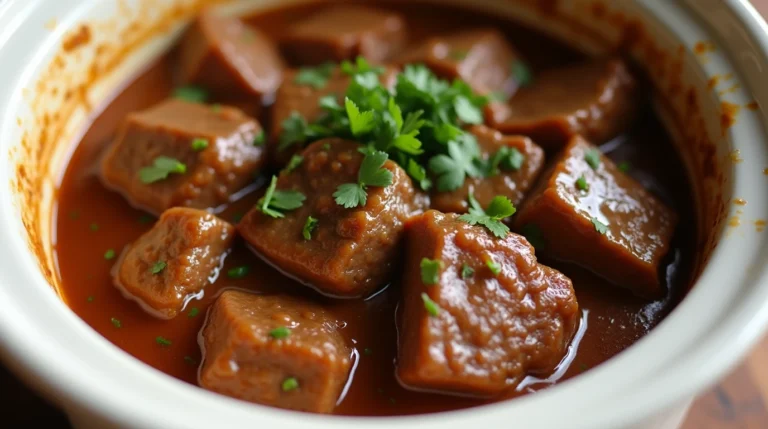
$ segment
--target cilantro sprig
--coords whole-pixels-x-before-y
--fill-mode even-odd
[[[321,89],[326,86],[333,72],[335,65],[332,63],[327,63],[314,67],[304,67],[299,70],[294,79],[295,83],[312,87],[316,89]]]
[[[306,196],[299,191],[291,190],[277,190],[277,176],[273,176],[272,180],[263,197],[258,200],[257,206],[261,212],[268,216],[275,218],[281,218],[285,217],[284,212],[297,209],[302,206]]]
[[[168,178],[170,174],[185,174],[188,166],[176,159],[165,156],[157,156],[154,160],[152,165],[140,169],[138,173],[140,181],[145,184],[151,184]]]
[[[348,183],[340,185],[333,195],[335,199],[336,203],[346,208],[352,208],[360,206],[365,206],[367,201],[367,186],[384,187],[391,185],[393,181],[393,176],[392,172],[382,167],[388,159],[388,154],[380,151],[369,151],[364,157],[358,172],[358,179],[357,183]]]
[[[513,215],[516,211],[516,209],[510,200],[503,196],[495,196],[491,201],[488,207],[484,211],[472,194],[469,197],[470,206],[469,213],[459,217],[459,219],[473,225],[481,225],[488,229],[493,235],[499,238],[503,238],[508,234],[510,230],[502,221],[504,219]]]

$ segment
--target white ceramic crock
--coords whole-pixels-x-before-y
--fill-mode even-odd
[[[175,380],[135,360],[97,334],[71,312],[56,294],[56,266],[50,251],[52,199],[66,159],[91,107],[99,104],[142,65],[168,47],[188,17],[200,6],[201,0],[0,0],[0,199],[0,347],[5,363],[69,413],[77,428],[341,428],[464,429],[468,427],[501,427],[562,429],[675,428],[694,395],[715,381],[739,361],[764,331],[768,317],[768,233],[760,232],[760,221],[768,217],[768,142],[765,131],[768,88],[763,78],[768,64],[768,40],[765,23],[745,0],[629,0],[602,2],[591,0],[451,0],[516,18],[551,32],[587,51],[599,52],[622,40],[648,71],[667,101],[658,105],[673,130],[696,185],[696,200],[702,206],[700,248],[707,262],[689,296],[654,331],[619,356],[585,374],[540,393],[504,403],[452,413],[399,418],[345,418],[299,414],[235,401]],[[228,8],[232,11],[268,6],[277,0],[251,0]],[[733,205],[737,198],[748,201],[746,205]]]

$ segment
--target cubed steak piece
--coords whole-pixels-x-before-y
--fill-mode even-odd
[[[339,61],[362,56],[373,63],[382,63],[397,54],[407,40],[405,21],[398,13],[359,5],[339,5],[330,7],[296,23],[286,29],[280,44],[285,55],[293,64],[314,65],[330,61]]]
[[[180,43],[178,71],[181,83],[198,85],[220,97],[228,98],[264,97],[273,95],[281,83],[284,64],[276,46],[262,33],[256,29],[245,24],[237,17],[220,16],[211,11],[206,11],[198,16]]]
[[[182,310],[186,300],[199,293],[216,278],[235,236],[235,227],[206,211],[187,208],[172,208],[163,213],[154,226],[123,251],[112,271],[113,283],[126,297],[139,303],[144,310],[158,318],[171,319]]]
[[[186,206],[196,208],[216,208],[229,202],[231,195],[251,183],[265,161],[265,149],[263,145],[263,132],[259,123],[233,107],[211,106],[170,99],[148,109],[128,115],[101,163],[101,179],[106,186],[120,192],[133,206],[158,214],[173,206]]]
[[[268,296],[233,290],[225,290],[217,299],[209,312],[206,324],[201,332],[201,343],[204,359],[199,375],[199,383],[203,388],[241,400],[293,410],[321,413],[331,413],[348,378],[351,362],[351,352],[337,328],[337,320],[320,306],[305,300],[286,296]]]
[[[271,161],[280,168],[286,164],[292,155],[303,150],[305,142],[289,138],[291,134],[282,135],[293,120],[301,120],[311,123],[316,121],[324,115],[325,111],[319,103],[322,98],[331,95],[335,95],[336,101],[343,106],[345,94],[353,76],[343,71],[337,66],[329,64],[311,68],[294,69],[286,72],[286,77],[279,89],[272,109],[270,146],[269,151]],[[385,87],[390,88],[394,86],[397,69],[390,67],[385,67],[380,75],[380,81]]]
[[[467,177],[461,187],[455,191],[439,192],[433,192],[431,200],[431,208],[448,213],[465,213],[469,210],[468,199],[470,192],[483,208],[488,205],[495,196],[499,195],[507,197],[515,205],[520,204],[542,170],[544,163],[544,151],[525,136],[506,136],[493,129],[481,125],[470,128],[469,132],[476,137],[484,161],[489,164],[491,170],[487,178],[479,178]]]
[[[489,125],[505,133],[527,135],[547,150],[560,150],[572,136],[579,134],[598,145],[615,137],[629,126],[634,119],[641,103],[638,83],[625,63],[619,59],[600,59],[572,66],[549,70],[535,76],[531,85],[521,88],[507,105],[495,104],[490,107]]]
[[[368,196],[354,207],[346,208],[338,203],[335,195],[344,184],[345,200],[356,197],[360,192],[361,165],[369,165],[360,150],[362,146],[355,142],[336,139],[326,139],[310,144],[302,154],[302,162],[291,171],[284,170],[276,182],[276,191],[258,203],[238,225],[239,232],[259,256],[289,276],[327,295],[352,298],[365,296],[390,281],[398,261],[405,221],[416,209],[416,194],[410,179],[402,168],[389,159],[380,167],[374,162],[375,171],[366,171],[378,177],[391,175],[391,184],[384,186],[364,186]],[[286,205],[284,200],[292,200],[298,204]],[[289,206],[291,210],[279,210]]]
[[[559,260],[576,263],[589,269],[617,285],[628,289],[642,297],[657,298],[663,295],[664,287],[660,280],[659,265],[669,249],[678,215],[670,208],[643,188],[641,184],[619,170],[611,160],[601,154],[599,150],[581,137],[572,138],[562,153],[538,184],[515,219],[516,229],[531,238],[538,251],[545,255]]]
[[[527,375],[545,376],[551,373],[563,359],[579,322],[578,304],[570,279],[559,272],[538,263],[531,245],[521,236],[511,233],[499,239],[480,226],[472,226],[453,214],[444,214],[431,210],[409,221],[407,228],[407,244],[405,268],[401,282],[403,297],[396,376],[403,386],[410,389],[492,398],[514,388]]]
[[[521,61],[519,54],[497,29],[476,29],[449,34],[429,39],[397,59],[398,64],[421,63],[427,66],[439,77],[450,80],[458,78],[468,83],[474,91],[483,94],[495,94],[510,97],[522,82],[518,82],[514,74],[516,63]]]

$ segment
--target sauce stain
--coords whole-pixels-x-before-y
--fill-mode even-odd
[[[737,116],[742,106],[736,104],[725,101],[721,103],[721,125],[723,136],[729,128],[734,125]]]
[[[768,175],[768,168],[765,168],[763,171],[764,176],[765,175]]]
[[[736,92],[739,88],[740,90],[740,85],[736,84],[735,84],[730,87],[724,90],[719,91],[718,94],[719,95],[721,96]]]
[[[51,19],[45,23],[44,27],[48,30],[52,31],[56,28],[58,24],[56,19],[54,18]]]
[[[759,104],[755,101],[753,101],[745,105],[745,108],[752,111],[757,111],[759,108]]]
[[[62,47],[65,52],[70,52],[90,42],[91,38],[91,30],[87,25],[83,24],[72,34],[65,39],[62,44]]]
[[[736,198],[734,201],[734,204],[742,206],[745,206],[747,203],[748,202],[744,199],[740,198]]]
[[[740,155],[740,150],[737,149],[732,151],[729,155],[730,158],[733,163],[741,163],[743,160]],[[768,169],[766,169],[765,171],[764,169],[764,174],[768,174],[768,173],[765,172],[768,171]]]
[[[695,44],[693,49],[695,53],[699,55],[703,55],[715,51],[715,46],[713,42],[709,41],[700,41]]]
[[[732,227],[736,227],[740,226],[741,222],[739,216],[732,216],[728,221],[728,225]]]
[[[710,90],[714,89],[719,83],[722,76],[718,74],[713,76],[708,80],[708,84],[707,85]]]
[[[756,229],[757,232],[763,232],[765,228],[767,223],[765,220],[759,219],[754,222]]]

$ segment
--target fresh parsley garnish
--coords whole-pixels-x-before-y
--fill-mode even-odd
[[[420,264],[421,276],[422,282],[426,285],[436,285],[439,281],[439,276],[440,270],[442,266],[441,261],[437,260],[433,260],[428,258],[422,258]]]
[[[618,166],[618,168],[621,172],[626,173],[630,170],[631,166],[630,163],[625,161],[626,162],[621,162]]]
[[[309,241],[312,237],[312,233],[318,225],[319,220],[311,216],[308,216],[303,227],[302,231],[302,235],[305,240]]]
[[[281,387],[282,391],[287,392],[298,389],[299,388],[299,384],[298,380],[294,377],[288,377],[282,382]]]
[[[429,297],[427,293],[421,293],[421,297],[423,301],[425,309],[429,315],[436,318],[439,314],[440,309],[438,305]]]
[[[465,134],[460,130],[448,124],[441,131],[451,135],[458,131],[457,137],[452,137],[446,145],[448,154],[440,154],[431,158],[429,162],[429,168],[436,177],[437,191],[454,191],[463,185],[466,176],[477,177],[485,176],[479,164],[480,152],[475,137],[469,134]]]
[[[150,269],[151,273],[155,275],[156,275],[160,273],[167,267],[167,263],[163,261],[158,261],[154,263]]]
[[[122,324],[120,320],[114,317],[110,319],[110,320],[112,324],[115,328],[121,328],[122,326]]]
[[[503,196],[497,196],[492,199],[488,207],[484,211],[479,205],[472,195],[473,194],[469,194],[470,204],[469,213],[459,217],[459,219],[473,225],[481,225],[485,227],[494,235],[499,238],[504,238],[509,232],[509,228],[501,221],[514,214],[516,209],[510,200]]]
[[[335,67],[334,63],[326,63],[315,67],[305,67],[301,68],[294,79],[295,84],[310,86],[316,89],[321,89],[326,86],[332,74]]]
[[[519,171],[524,162],[525,157],[518,149],[506,146],[501,146],[489,159],[487,176],[492,176],[498,174],[500,170],[507,171]]]
[[[467,279],[473,276],[475,271],[466,263],[462,265],[461,271],[461,275],[462,279]]]
[[[166,347],[172,345],[172,341],[169,340],[161,336],[157,336],[155,340],[155,342],[161,346]]]
[[[198,152],[205,150],[209,145],[209,143],[207,139],[203,138],[194,138],[191,144],[193,151]]]
[[[365,205],[367,201],[367,192],[366,188],[369,186],[384,187],[391,185],[393,181],[393,175],[391,171],[383,167],[388,158],[388,153],[377,151],[373,151],[366,154],[361,164],[358,174],[358,183],[348,183],[340,185],[333,195],[335,199],[336,203],[346,208],[352,208]]]
[[[277,149],[277,151],[283,151],[292,146],[297,145],[302,145],[307,141],[311,134],[306,120],[300,113],[293,111],[281,124],[281,132]]]
[[[594,148],[590,148],[584,153],[584,158],[587,163],[593,170],[597,170],[601,162],[600,157],[600,151]]]
[[[352,76],[359,74],[372,73],[376,75],[380,75],[385,71],[383,67],[375,67],[371,66],[365,58],[359,55],[356,59],[354,64],[347,60],[342,61],[340,65],[341,71],[346,74]]]
[[[293,171],[301,165],[304,159],[303,156],[302,156],[298,154],[294,154],[289,161],[284,170],[288,173],[292,172]]]
[[[185,164],[173,158],[165,156],[160,156],[155,158],[152,166],[144,167],[139,170],[139,177],[142,183],[149,184],[166,179],[171,174],[185,174],[187,169]]]
[[[582,174],[576,181],[576,188],[581,191],[589,191],[589,185],[586,180],[584,176]]]
[[[282,326],[277,328],[273,329],[269,332],[270,337],[274,339],[283,339],[289,337],[291,333],[291,331],[288,327],[284,326]]]
[[[104,257],[104,259],[109,260],[111,260],[115,258],[116,257],[116,253],[114,249],[109,249],[105,252]]]
[[[590,220],[593,225],[595,229],[599,234],[604,235],[608,230],[608,226],[605,224],[601,222],[596,218],[592,217]]]
[[[276,189],[278,178],[274,175],[264,196],[258,200],[257,205],[262,213],[274,218],[281,218],[285,217],[284,211],[289,211],[294,210],[302,206],[305,199],[305,195],[298,191],[292,190],[285,191]]]
[[[208,91],[203,88],[194,86],[184,86],[175,89],[173,93],[174,98],[175,98],[190,102],[203,103],[207,100],[209,96]]]
[[[255,135],[253,142],[253,145],[258,147],[263,146],[264,146],[266,139],[266,135],[264,131],[260,131],[259,133]]]
[[[248,266],[240,266],[229,269],[227,273],[228,277],[234,279],[240,279],[245,277],[249,272],[250,271]]]
[[[188,315],[187,313],[188,318],[192,318],[196,317],[199,313],[200,309],[196,307],[192,307],[188,313]]]
[[[497,263],[492,260],[493,259],[489,259],[486,261],[486,265],[495,277],[497,275],[501,272],[501,266]]]

